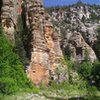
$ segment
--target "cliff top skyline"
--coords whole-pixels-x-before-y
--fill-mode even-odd
[[[44,5],[47,7],[54,6],[58,6],[69,5],[74,4],[80,1],[87,4],[92,4],[90,5],[95,4],[99,5],[100,4],[100,0],[44,0]]]

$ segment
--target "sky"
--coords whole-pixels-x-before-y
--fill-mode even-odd
[[[46,7],[50,6],[63,5],[70,5],[79,1],[80,0],[44,0],[44,4]],[[100,4],[100,0],[81,0],[82,2],[90,4]]]

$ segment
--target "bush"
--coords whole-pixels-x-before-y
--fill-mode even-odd
[[[80,66],[78,70],[79,74],[80,74],[85,78],[89,78],[91,76],[93,65],[92,66],[91,62],[83,62]]]
[[[31,88],[31,85],[27,78],[25,73],[24,71],[24,67],[19,58],[17,54],[13,52],[13,47],[6,37],[5,36],[3,31],[1,27],[0,30],[0,93],[9,94],[14,92],[17,91],[17,87],[21,89],[19,90],[24,89]]]
[[[2,77],[1,79],[0,77],[0,93],[6,94],[10,94],[15,92],[19,89],[18,88],[16,81],[13,79],[8,77],[4,78],[6,77]]]
[[[98,62],[94,62],[93,66],[93,70],[92,73],[93,79],[95,83],[95,87],[96,85],[99,90],[100,90],[100,62],[96,61]]]
[[[98,97],[96,96],[97,92],[98,92],[96,87],[94,86],[90,87],[92,86],[88,86],[87,88],[87,92],[88,98],[90,100],[100,100],[95,98]]]
[[[97,30],[98,36],[97,37],[98,41],[96,42],[95,43],[93,47],[94,50],[99,61],[100,61],[100,27],[98,27]]]

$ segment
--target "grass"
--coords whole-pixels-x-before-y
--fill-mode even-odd
[[[0,100],[29,100],[29,98],[30,98],[32,94],[38,94],[38,91],[37,93],[33,91],[21,91],[23,92],[18,92],[14,94],[8,95],[0,94]]]
[[[43,94],[48,98],[53,98],[51,99],[55,98],[57,98],[53,100],[64,100],[65,98],[65,100],[69,98],[80,97],[84,98],[84,100],[87,99],[85,100],[90,100],[88,99],[93,100],[90,98],[95,98],[95,100],[100,100],[100,91],[99,91],[94,87],[86,87],[83,85],[84,86],[77,84],[71,84],[67,82],[63,82],[65,83],[59,84],[53,83],[50,87],[45,89],[45,90],[42,89]],[[63,97],[63,99],[59,99],[62,98]],[[75,100],[74,98],[73,100]]]
[[[40,89],[34,86],[34,88],[30,89],[31,88],[21,89],[20,88],[19,92],[16,92],[12,94],[8,95],[4,94],[0,94],[0,100],[29,100],[27,97],[31,96],[33,94],[39,94],[40,90]]]
[[[59,84],[61,85],[57,84],[59,85],[54,85],[48,88],[44,91],[44,94],[48,96],[49,95],[54,96],[54,94],[57,96],[62,96],[60,97],[64,96],[68,96],[67,97],[81,95],[85,95],[86,91],[85,87],[84,89],[80,89],[77,85],[72,85],[68,83],[65,84]]]
[[[54,81],[51,85],[52,86],[47,87],[43,87],[43,86],[40,88],[35,89],[37,90],[31,91],[30,90],[18,92],[14,94],[10,95],[6,95],[0,94],[0,100],[31,100],[26,97],[28,97],[32,95],[33,94],[38,94],[40,96],[45,96],[47,99],[48,100],[48,99],[53,100],[68,100],[66,99],[71,100],[77,100],[77,98],[83,98],[79,100],[100,100],[100,91],[99,91],[94,87],[87,87],[84,85],[82,83],[82,86],[80,82],[80,84],[71,84],[67,82],[64,82],[60,84],[56,84]]]
[[[18,93],[11,95],[6,95],[0,94],[0,100],[24,100],[25,96],[28,96],[29,94],[30,93],[24,92],[20,93]],[[33,93],[30,92],[31,95]]]

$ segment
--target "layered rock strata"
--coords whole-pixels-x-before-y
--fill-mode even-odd
[[[45,13],[44,8],[42,2],[42,0],[30,0],[32,1],[27,0],[26,3],[26,7],[27,11],[26,14],[27,18],[26,22],[27,26],[28,27],[30,31],[29,35],[31,35],[31,42],[29,44],[31,54],[30,59],[30,64],[28,70],[28,77],[32,80],[34,84],[38,85],[46,80],[45,83],[48,84],[49,80],[49,79],[51,76],[52,73],[54,77],[55,73],[56,75],[55,71],[58,66],[57,64],[61,63],[59,62],[56,63],[56,61],[60,59],[61,56],[62,58],[62,53],[60,48],[59,39],[59,31],[56,31],[59,29],[55,29],[52,23],[49,15]]]
[[[97,58],[95,53],[91,47],[87,44],[82,36],[79,32],[75,31],[76,32],[72,32],[74,33],[70,35],[72,36],[68,37],[70,38],[66,40],[68,41],[64,41],[64,45],[65,43],[66,45],[67,46],[63,45],[66,47],[64,47],[66,51],[67,48],[69,48],[71,55],[71,59],[75,61],[79,61],[80,63],[85,60],[90,60],[88,61],[94,62]]]
[[[15,38],[14,34],[16,30],[18,18],[19,15],[21,15],[21,10],[22,12],[21,8],[22,0],[1,0],[1,5],[2,3],[1,8],[1,19],[2,25],[4,29],[4,31],[5,31],[7,36],[9,40],[13,43],[15,42]]]
[[[54,24],[58,27],[60,28],[62,35],[62,44],[61,46],[65,54],[65,55],[70,56],[70,52],[71,54],[71,58],[75,61],[81,62],[85,59],[86,55],[85,55],[84,51],[88,51],[90,53],[86,54],[89,56],[87,58],[92,62],[96,60],[97,58],[97,54],[95,54],[95,51],[93,47],[98,40],[98,34],[97,30],[100,25],[100,21],[99,16],[100,16],[99,11],[99,7],[96,8],[96,9],[91,6],[78,2],[77,4],[70,6],[64,7],[66,8],[60,7],[56,8],[55,6],[54,10],[52,7],[49,11],[49,8],[47,9],[50,13],[51,16]],[[68,51],[69,48],[69,53]],[[84,41],[81,41],[82,40]]]
[[[43,1],[41,0],[24,0],[26,1],[18,0],[2,0],[1,14],[1,22],[5,32],[9,40],[13,43],[15,42],[15,32],[18,33],[18,24],[21,24],[20,20],[19,22],[19,17],[25,18],[26,19],[22,19],[24,24],[24,28],[27,28],[27,32],[22,34],[27,34],[27,41],[25,41],[27,45],[27,50],[30,62],[29,61],[29,65],[27,69],[27,73],[28,77],[35,85],[39,85],[42,83],[47,84],[49,83],[49,79],[58,80],[63,80],[62,78],[64,75],[64,81],[66,78],[65,79],[65,74],[66,72],[64,70],[64,74],[60,76],[61,73],[59,71],[59,75],[56,73],[59,66],[62,66],[61,61],[61,57],[63,57],[62,52],[60,48],[60,32],[59,28],[55,27],[52,23],[51,18],[45,11],[43,5]]]

